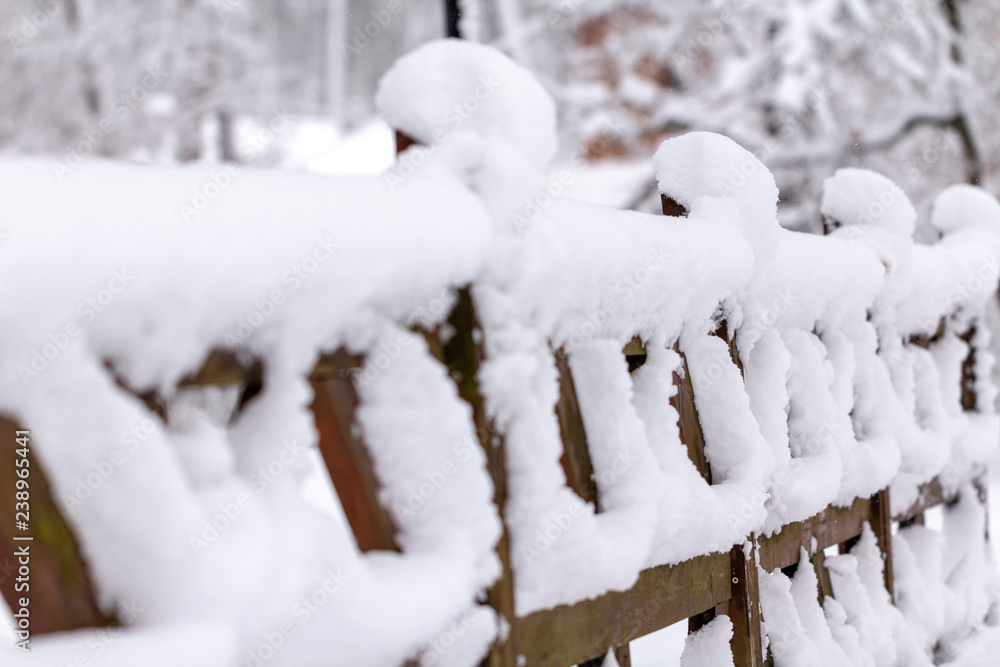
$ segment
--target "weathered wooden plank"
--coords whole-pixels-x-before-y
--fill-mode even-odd
[[[9,419],[0,416],[0,541],[0,589],[9,607],[17,613],[21,608],[20,600],[27,597],[31,636],[91,627],[102,627],[116,624],[115,618],[100,611],[86,565],[76,540],[53,497],[44,472],[31,451],[36,444],[29,433],[27,466],[18,467],[16,461],[22,458],[17,452],[24,448],[17,442],[18,432],[24,432],[24,428]],[[18,529],[16,509],[16,493],[25,489],[17,489],[18,470],[27,470],[27,489],[30,508],[26,530]],[[27,563],[21,562],[25,548],[28,552]],[[26,584],[31,588],[27,591],[16,589]],[[19,570],[25,564],[28,571]]]
[[[673,566],[662,566],[644,570],[633,587],[627,591],[613,591],[592,599],[533,613],[517,620],[521,652],[529,667],[565,667],[578,664],[605,654],[609,647],[623,646],[630,641],[695,615],[729,599],[731,587],[731,554],[716,553],[697,557]]]
[[[634,337],[624,346],[623,351],[628,367],[629,372],[632,373],[645,363],[647,356],[645,345],[637,335]]]
[[[675,217],[687,217],[687,209],[675,200],[661,193],[661,208],[664,215]]]
[[[869,521],[876,538],[883,562],[883,576],[886,589],[890,595],[890,599],[894,601],[893,564],[892,538],[891,531],[892,520],[890,512],[890,503],[889,488],[881,490],[871,498],[871,509]]]
[[[376,550],[399,551],[394,537],[395,530],[390,517],[378,501],[378,483],[370,457],[353,426],[358,397],[350,376],[334,376],[311,382],[315,397],[310,407],[319,433],[319,449],[361,552]]]
[[[229,350],[221,349],[214,349],[208,355],[200,369],[180,380],[179,387],[248,385],[261,382],[262,376],[262,367],[258,360],[247,360]],[[361,368],[361,359],[356,355],[352,355],[341,349],[334,352],[321,355],[309,375],[309,380],[321,380],[335,376],[346,377]]]
[[[396,151],[397,155],[410,147],[419,143],[419,142],[408,135],[396,129],[395,134]]]
[[[856,499],[849,508],[843,508],[830,506],[811,518],[784,526],[779,533],[759,539],[759,557],[761,566],[768,572],[798,563],[800,558],[800,549],[805,548],[808,554],[841,543],[860,535],[864,521],[870,520],[871,512],[871,500],[867,498]],[[813,546],[814,538],[816,543],[815,550]]]
[[[733,624],[733,637],[731,643],[735,667],[763,667],[765,658],[761,633],[761,620],[757,549],[753,534],[745,545],[736,545],[731,552],[731,596],[727,606],[728,614]]]
[[[976,334],[976,326],[974,325],[959,337],[969,345],[969,351],[963,362],[961,372],[961,400],[963,409],[967,411],[975,411],[977,408],[977,395],[975,389],[975,379],[976,351],[972,344],[972,341]]]
[[[466,287],[458,290],[456,303],[448,322],[453,333],[446,342],[440,344],[439,353],[457,387],[459,395],[471,407],[478,438],[486,456],[488,469],[494,484],[494,502],[502,522],[503,528],[496,550],[502,568],[500,577],[487,593],[487,602],[506,622],[510,630],[505,638],[498,640],[482,663],[483,667],[516,667],[519,647],[514,597],[513,574],[510,558],[509,533],[503,516],[508,494],[504,438],[496,430],[487,415],[484,400],[478,384],[478,372],[483,359],[483,332],[477,317],[471,291]]]
[[[705,480],[711,485],[712,479],[711,471],[705,453],[705,441],[696,406],[693,385],[689,368],[686,359],[679,349],[679,344],[675,344],[674,349],[682,357],[682,373],[674,372],[672,381],[677,388],[675,395],[669,401],[679,414],[679,427],[681,440],[687,447],[689,456],[692,461]]]
[[[743,365],[736,342],[735,336],[731,336],[728,327],[728,320],[722,320],[714,334],[716,336],[720,338],[728,344],[731,359],[740,372],[741,376],[745,375]]]
[[[823,550],[819,550],[811,559],[818,582],[818,602],[822,605],[826,596],[832,597],[832,586],[828,571],[825,565],[825,554]]]
[[[616,660],[618,663],[619,667],[631,667],[631,659],[630,648],[628,644],[615,648],[614,652]]]
[[[915,346],[921,347],[925,349],[930,349],[932,343],[936,342],[942,338],[946,330],[947,319],[943,317],[939,320],[938,327],[934,333],[930,335],[924,334],[916,334],[909,336],[908,343]]]
[[[555,361],[559,379],[559,399],[555,407],[563,445],[563,453],[560,459],[568,485],[582,499],[598,507],[598,491],[588,447],[587,437],[567,356],[557,351]]]
[[[918,498],[909,508],[894,515],[892,519],[899,522],[907,522],[926,510],[941,504],[951,504],[957,501],[957,495],[946,493],[939,478],[935,478],[919,486]]]

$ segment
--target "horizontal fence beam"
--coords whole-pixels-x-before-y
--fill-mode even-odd
[[[811,518],[784,526],[780,532],[768,537],[761,537],[759,543],[759,558],[761,566],[768,572],[798,563],[800,559],[800,549],[804,548],[811,555],[828,547],[843,543],[860,535],[864,522],[871,520],[872,502],[870,498],[859,498],[849,507],[845,508],[830,506]]]
[[[245,360],[239,355],[231,351],[222,349],[214,349],[209,354],[199,370],[183,378],[178,384],[183,387],[244,385],[261,381],[262,369],[258,362]],[[360,356],[348,354],[343,348],[334,352],[320,355],[308,378],[313,381],[325,380],[334,377],[346,377],[360,370],[362,365]]]
[[[957,492],[946,492],[938,477],[936,477],[930,481],[922,484],[919,488],[917,500],[905,510],[892,516],[893,521],[905,522],[916,518],[926,510],[941,504],[947,505],[957,501]]]
[[[565,667],[581,663],[604,654],[608,648],[621,645],[713,608],[731,598],[732,589],[729,554],[714,553],[696,557],[678,564],[654,567],[643,571],[634,586],[627,591],[606,593],[596,598],[535,612],[518,620],[520,648],[529,667]],[[830,506],[811,518],[784,526],[780,532],[758,540],[760,566],[768,572],[798,564],[803,547],[811,556],[829,547],[852,541],[860,536],[865,522],[879,522],[877,503],[885,501],[883,497],[859,498],[849,507]],[[900,521],[939,504],[951,502],[952,498],[943,493],[939,480],[935,479],[922,486],[920,500],[907,511],[893,517],[893,521]]]
[[[609,592],[595,598],[536,612],[518,620],[519,649],[529,667],[565,667],[578,664],[605,654],[610,647],[616,647],[712,608],[731,597],[730,553],[726,552],[699,556],[675,565],[650,568],[641,572],[635,585],[630,590]]]

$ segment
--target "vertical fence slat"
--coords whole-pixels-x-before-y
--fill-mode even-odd
[[[353,426],[358,397],[351,378],[346,375],[333,374],[327,378],[311,380],[314,396],[311,408],[319,434],[319,449],[359,548],[363,552],[378,550],[400,551],[394,537],[395,529],[389,516],[378,501],[378,481],[369,455]]]
[[[821,550],[812,556],[811,560],[818,582],[818,602],[822,605],[826,597],[832,597],[832,586],[828,571],[825,565],[825,552]]]
[[[751,535],[746,545],[737,545],[731,551],[732,594],[727,606],[727,612],[733,624],[734,631],[732,645],[735,667],[762,667],[764,661],[761,631],[760,601],[755,536]],[[749,544],[749,554],[745,549]]]
[[[569,486],[583,499],[598,508],[598,492],[594,476],[593,466],[589,453],[587,437],[567,356],[561,352],[556,352],[555,359],[559,380],[559,399],[556,406],[556,410],[563,446],[563,453],[560,460]]]
[[[441,346],[441,353],[459,392],[460,397],[471,406],[479,441],[485,452],[488,467],[494,486],[494,501],[503,527],[496,551],[502,567],[501,576],[487,593],[487,601],[506,622],[509,631],[505,639],[497,639],[483,663],[483,667],[513,667],[517,666],[518,644],[517,621],[515,612],[513,575],[510,558],[510,540],[505,518],[505,506],[508,495],[505,447],[504,438],[495,429],[486,412],[484,400],[479,388],[477,375],[483,359],[483,333],[477,317],[471,292],[468,286],[458,290],[456,304],[447,321],[454,333]]]
[[[871,506],[870,522],[881,552],[883,561],[883,575],[885,587],[894,602],[893,563],[891,525],[892,525],[890,507],[889,488],[878,491],[871,499],[872,507]]]
[[[674,373],[673,380],[677,390],[670,400],[671,404],[678,413],[680,434],[681,440],[686,446],[690,458],[705,480],[711,485],[712,479],[711,472],[705,453],[705,441],[696,406],[692,379],[686,358],[680,350],[676,343],[673,349],[680,354],[682,361],[682,371]]]

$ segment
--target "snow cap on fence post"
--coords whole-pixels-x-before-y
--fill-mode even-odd
[[[878,173],[864,169],[847,168],[839,170],[824,182],[821,214],[843,230],[837,234],[847,238],[860,240],[873,249],[890,271],[898,272],[909,262],[913,243],[912,239],[916,217],[916,212],[906,195],[893,181]]]
[[[959,184],[947,188],[936,197],[932,208],[930,221],[932,226],[945,235],[953,232],[974,227],[988,227],[1000,231],[1000,204],[989,192],[978,186]]]
[[[375,99],[376,105],[390,125],[427,146],[435,146],[456,130],[468,131],[484,139],[498,136],[530,160],[534,168],[543,169],[553,157],[557,147],[555,102],[532,74],[492,47],[454,39],[443,39],[427,43],[399,59],[380,80]]]
[[[753,247],[757,265],[761,264],[774,254],[779,228],[777,218],[778,189],[771,173],[754,155],[728,137],[709,132],[693,132],[664,141],[653,157],[660,193],[673,199],[692,212],[693,217],[700,217],[697,210],[716,209],[714,203],[721,199],[729,199],[735,203],[742,232]]]

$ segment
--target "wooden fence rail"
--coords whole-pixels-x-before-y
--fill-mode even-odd
[[[680,563],[645,569],[631,588],[517,617],[514,602],[516,572],[512,569],[507,527],[496,547],[503,573],[484,599],[506,622],[507,628],[482,664],[492,667],[565,667],[599,659],[613,648],[621,665],[629,667],[629,642],[687,618],[693,631],[718,614],[728,614],[734,625],[733,651],[737,667],[763,666],[769,660],[762,648],[758,565],[768,572],[798,565],[802,548],[810,555],[821,581],[821,595],[830,595],[822,550],[839,545],[843,551],[858,539],[866,522],[871,525],[883,554],[886,590],[893,593],[891,524],[920,522],[925,509],[955,501],[946,489],[955,487],[936,479],[924,484],[915,504],[891,517],[887,488],[848,507],[830,507],[771,536],[749,535],[727,553],[709,553]],[[399,551],[392,516],[379,502],[379,479],[353,421],[358,401],[353,376],[364,360],[339,350],[322,357],[310,377],[315,397],[311,406],[319,435],[319,447],[360,550]],[[35,482],[35,518],[50,528],[33,545],[33,563],[42,578],[33,595],[36,632],[112,624],[114,620],[99,611],[83,557],[51,497],[39,501],[40,482]],[[490,420],[476,378],[485,353],[472,290],[461,289],[448,323],[447,339],[435,331],[421,331],[435,357],[448,368],[461,398],[469,404],[495,489],[494,501],[501,519],[508,495],[504,437]],[[552,353],[561,385],[556,413],[564,446],[562,464],[568,486],[599,511],[601,506],[570,365],[562,351]],[[186,386],[235,385],[244,388],[240,408],[259,392],[262,374],[259,364],[248,364],[226,352],[212,353],[202,369],[181,383]],[[711,476],[690,373],[674,375],[681,436],[693,463],[710,484]],[[15,529],[7,507],[0,514],[0,559],[9,565]],[[0,451],[6,459],[12,457],[19,425],[0,420]],[[622,362],[633,370],[642,364],[645,351],[637,339],[623,350]],[[0,465],[0,494],[13,498],[14,466]],[[9,571],[0,580],[0,590],[13,608],[18,598]],[[975,410],[974,394],[964,391],[964,409]],[[676,214],[680,207],[667,199],[663,210]],[[735,345],[731,345],[733,364],[740,365]],[[158,397],[144,397],[149,405],[159,405]],[[972,385],[972,376],[963,377],[963,389]],[[35,480],[44,480],[43,471],[36,470]],[[970,375],[974,367],[970,360],[964,368]],[[925,345],[927,341],[911,340],[909,345]],[[717,334],[729,339],[724,327]]]

